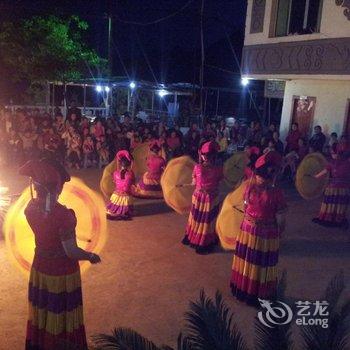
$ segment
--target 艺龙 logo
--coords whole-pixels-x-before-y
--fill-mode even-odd
[[[285,325],[291,322],[293,317],[293,312],[291,308],[286,304],[280,301],[274,303],[267,300],[259,299],[260,305],[265,310],[258,312],[258,317],[259,321],[267,327],[272,328],[278,325]]]

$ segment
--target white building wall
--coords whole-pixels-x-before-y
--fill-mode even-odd
[[[320,125],[328,136],[331,132],[337,132],[340,136],[344,130],[345,118],[348,106],[348,99],[350,99],[350,81],[336,81],[314,80],[293,80],[286,82],[286,85],[284,98],[280,131],[282,139],[284,139],[288,133],[291,123],[293,103],[293,96],[303,96],[316,97],[316,104],[313,122],[313,126]]]
[[[294,42],[306,40],[311,40],[335,38],[350,37],[350,22],[344,15],[344,7],[338,6],[335,4],[335,0],[323,0],[321,24],[320,29],[320,33],[316,33],[307,35],[294,35],[282,37],[269,37],[272,8],[273,0],[266,0],[264,23],[264,28],[262,33],[256,33],[250,34],[250,28],[253,0],[248,0],[245,34],[245,46],[250,45],[271,44],[281,42]]]

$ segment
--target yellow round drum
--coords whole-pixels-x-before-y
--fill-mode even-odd
[[[297,170],[296,179],[296,187],[299,193],[304,199],[311,200],[321,196],[328,181],[328,176],[317,179],[312,176],[315,175],[324,169],[327,165],[327,161],[323,155],[319,153],[311,153],[306,156],[300,164]]]
[[[188,186],[180,187],[177,185],[191,184],[193,170],[196,163],[188,156],[183,156],[171,160],[166,167],[161,178],[161,184],[165,201],[170,207],[180,214],[185,214],[189,213],[191,207],[191,203],[194,186]]]
[[[216,230],[223,248],[229,250],[234,250],[236,245],[236,238],[240,230],[240,226],[243,220],[244,214],[244,194],[248,181],[244,181],[237,189],[227,195],[224,201],[216,222]]]

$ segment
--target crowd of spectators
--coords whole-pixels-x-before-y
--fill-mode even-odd
[[[298,164],[309,152],[322,152],[327,155],[332,145],[337,142],[341,148],[348,149],[348,142],[346,136],[338,137],[337,133],[332,133],[328,139],[322,131],[321,126],[315,126],[312,137],[308,139],[300,132],[297,123],[293,123],[284,143],[280,138],[277,125],[271,123],[266,129],[257,121],[253,121],[247,126],[241,124],[237,121],[229,128],[224,121],[208,123],[201,129],[195,122],[186,131],[178,126],[168,128],[163,122],[146,124],[139,120],[133,121],[131,117],[127,114],[120,118],[109,118],[92,120],[81,115],[79,110],[71,110],[66,118],[57,110],[54,117],[46,113],[41,113],[37,110],[32,111],[18,110],[13,113],[4,109],[0,113],[0,129],[1,161],[5,163],[22,163],[30,158],[53,157],[64,163],[67,167],[76,169],[92,167],[103,167],[113,159],[117,151],[124,149],[133,151],[139,144],[156,139],[160,140],[168,159],[185,153],[198,160],[198,150],[201,143],[210,140],[216,140],[220,147],[220,156],[223,161],[236,152],[241,151],[252,146],[257,146],[262,154],[274,149],[284,157],[285,167],[289,169],[292,176]]]

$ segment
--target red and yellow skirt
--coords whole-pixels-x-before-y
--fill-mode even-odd
[[[70,274],[60,275],[50,275],[38,271],[32,266],[30,277],[29,286],[29,316],[27,324],[26,345],[26,350],[46,350],[60,348],[69,348],[83,350],[87,349],[86,337],[83,319],[83,308],[80,269]]]
[[[133,193],[134,196],[138,198],[151,199],[159,199],[163,198],[163,194],[162,189],[160,183],[160,179],[154,178],[151,177],[147,171],[136,186],[134,186]]]
[[[192,197],[192,205],[186,229],[185,236],[188,240],[190,245],[194,248],[203,247],[209,247],[217,244],[218,238],[215,229],[215,224],[219,211],[219,202],[216,194],[210,193],[204,191],[196,190]]]
[[[113,193],[107,206],[107,217],[111,219],[119,220],[127,219],[131,218],[133,215],[134,204],[134,200],[132,196],[128,194],[123,194]]]
[[[325,190],[323,199],[318,218],[315,221],[320,224],[326,226],[342,226],[347,223],[346,215],[347,211],[350,201],[350,188],[346,187],[335,187],[327,186]]]
[[[258,222],[245,218],[241,226],[241,230],[237,238],[235,254],[233,260],[231,280],[230,282],[232,293],[238,300],[244,301],[252,305],[258,304],[258,298],[265,299],[269,299],[275,297],[277,282],[277,267],[279,251],[279,236],[277,223],[272,222],[270,223]]]

